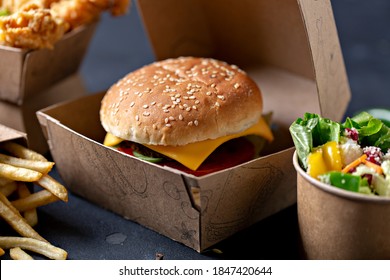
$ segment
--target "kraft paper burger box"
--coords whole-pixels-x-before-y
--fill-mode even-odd
[[[157,59],[190,55],[217,58],[237,65],[244,70],[258,83],[264,98],[264,113],[273,112],[272,124],[275,140],[269,147],[267,155],[232,168],[203,176],[197,177],[172,169],[139,160],[102,145],[105,133],[100,123],[99,115],[100,103],[104,93],[95,94],[41,110],[38,116],[60,174],[70,190],[101,206],[184,244],[200,252],[241,230],[296,203],[296,173],[292,163],[294,148],[288,129],[289,125],[306,111],[317,112],[327,117],[338,120],[342,118],[350,97],[350,92],[330,1],[290,0],[222,1],[138,0],[138,6]]]
[[[80,66],[88,47],[96,27],[96,23],[79,27],[65,34],[62,39],[55,44],[53,49],[47,49],[31,50],[4,46],[0,46],[0,100],[19,105],[22,105],[26,99],[39,93],[47,89],[77,72]]]
[[[49,152],[49,148],[46,140],[44,136],[36,115],[37,111],[48,106],[67,100],[77,98],[87,94],[87,93],[80,75],[75,74],[64,79],[55,85],[41,92],[35,94],[24,99],[23,104],[19,105],[8,102],[0,101],[0,123],[14,129],[24,132],[28,135],[29,143],[29,147],[42,154],[45,154]]]

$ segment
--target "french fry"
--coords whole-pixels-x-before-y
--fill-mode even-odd
[[[19,247],[15,247],[10,249],[10,257],[14,260],[33,260],[33,257],[27,253]]]
[[[37,208],[59,200],[68,201],[68,192],[66,188],[48,174],[54,166],[54,162],[49,161],[42,155],[19,144],[9,141],[0,143],[0,186],[0,218],[4,219],[21,237],[0,237],[0,256],[4,254],[4,249],[9,249],[10,258],[20,260],[29,260],[33,259],[31,255],[23,250],[27,250],[41,254],[51,259],[66,259],[68,255],[66,251],[51,244],[36,232],[33,228],[38,222]],[[32,182],[44,189],[32,193],[25,182]],[[19,198],[12,201],[8,200],[11,194],[17,194]]]
[[[18,211],[23,212],[27,210],[28,210],[40,207],[59,200],[56,196],[51,193],[50,191],[44,189],[27,196],[29,197],[22,198],[12,201],[12,204]]]
[[[3,195],[7,197],[13,193],[17,190],[17,183],[14,181],[9,181],[11,182],[3,186],[0,186],[0,191]]]
[[[18,167],[13,166],[8,164],[0,163],[0,176],[11,180],[18,181],[29,182],[33,182],[39,180],[42,176],[43,174],[39,172],[32,170],[24,168]]]
[[[7,142],[0,143],[0,148],[17,157],[24,159],[39,161],[47,161],[47,159],[42,155],[17,143],[11,141],[7,141]]]
[[[3,154],[0,153],[0,163],[8,164],[13,166],[18,167],[34,170],[39,172],[43,174],[46,174],[51,171],[52,167],[54,166],[54,162],[44,161],[46,162],[18,158],[16,157],[10,156]]]
[[[38,217],[36,208],[32,208],[23,212],[23,216],[26,220],[29,225],[33,227],[38,224]],[[31,193],[27,186],[23,183],[19,182],[18,185],[18,194],[20,198],[25,198],[31,195]]]
[[[43,188],[49,191],[54,195],[63,201],[67,202],[68,200],[68,192],[66,188],[52,177],[46,174],[47,175],[42,176],[38,181],[34,182],[39,185]]]
[[[0,247],[6,249],[14,248],[19,247],[25,250],[27,250],[41,254],[51,259],[61,260],[65,260],[67,257],[67,253],[66,251],[47,242],[41,241],[36,239],[23,237],[0,237]]]
[[[21,235],[25,237],[29,237],[46,242],[48,242],[35,231],[12,205],[9,201],[4,195],[0,194],[0,216],[11,225],[13,229]],[[1,246],[0,246],[0,247],[5,248]]]

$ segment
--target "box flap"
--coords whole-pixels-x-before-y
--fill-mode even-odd
[[[185,1],[175,0],[162,1],[152,0],[137,0],[138,6],[157,60],[186,55],[212,57],[236,64],[248,72],[253,71],[260,74],[255,79],[272,106],[276,122],[287,126],[306,111],[316,112],[336,120],[341,120],[350,99],[350,91],[340,47],[330,1],[288,0],[284,1],[252,0],[235,1],[231,0],[198,1],[194,0]],[[268,80],[270,71],[277,77],[283,77],[287,71],[298,78],[285,81],[285,91],[278,93],[279,85],[271,86]],[[296,107],[291,106],[286,110],[291,113],[285,118],[286,107],[280,108],[282,101],[288,99],[291,104],[300,104]],[[312,80],[312,85],[299,95],[294,94],[301,91],[302,80]]]
[[[322,1],[299,0],[302,14],[308,36],[308,40],[310,45],[318,90],[319,100],[322,115],[334,120],[341,121],[343,117],[351,96],[349,84],[340,45],[336,26],[330,0]]]

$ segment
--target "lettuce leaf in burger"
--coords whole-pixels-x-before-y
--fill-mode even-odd
[[[152,63],[126,75],[108,90],[101,103],[100,116],[102,125],[107,132],[104,142],[105,145],[117,148],[121,151],[145,160],[170,166],[198,176],[237,165],[254,158],[255,150],[252,142],[243,137],[256,135],[268,141],[273,141],[273,134],[262,114],[262,94],[256,83],[243,71],[236,66],[215,59],[192,57],[179,57]]]

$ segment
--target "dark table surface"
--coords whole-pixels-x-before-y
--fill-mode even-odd
[[[70,259],[155,259],[157,253],[162,253],[165,259],[300,259],[298,224],[296,212],[298,208],[294,205],[268,218],[212,247],[220,251],[210,250],[201,254],[185,246],[146,228],[100,208],[77,196],[70,194],[69,203],[56,203],[43,207],[39,211],[39,224],[37,230],[44,237],[68,251]],[[352,94],[352,99],[345,115],[351,115],[360,110],[375,107],[390,107],[390,1],[386,0],[333,0],[332,4]],[[113,18],[105,14],[102,18],[81,69],[81,73],[88,91],[92,93],[107,89],[113,83],[126,74],[154,60],[152,51],[144,32],[135,5],[129,14],[120,18]],[[53,175],[58,176],[54,169]]]

